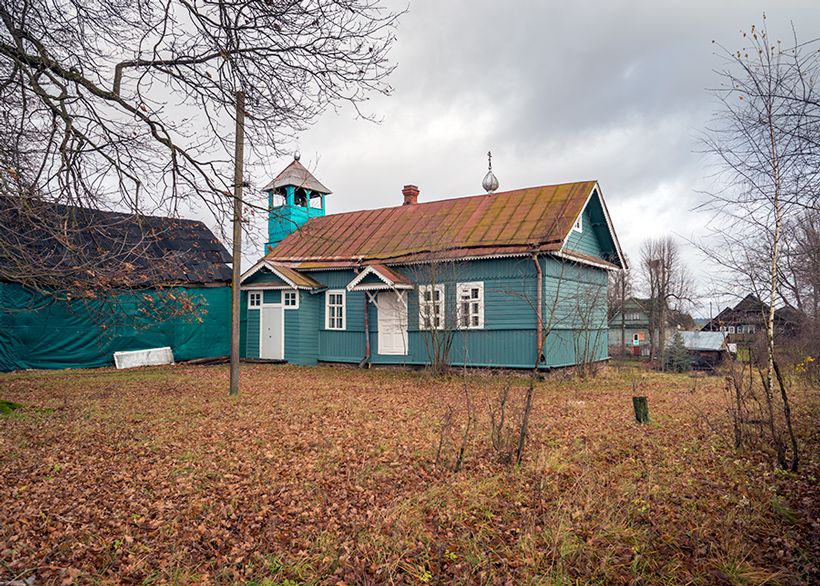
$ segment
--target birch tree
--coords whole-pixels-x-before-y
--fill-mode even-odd
[[[786,42],[770,38],[764,18],[764,25],[743,34],[744,47],[735,51],[716,44],[724,65],[717,73],[722,83],[714,92],[719,107],[705,138],[706,151],[718,161],[717,188],[710,194],[703,208],[713,214],[717,245],[709,249],[711,258],[734,275],[738,283],[752,289],[760,288],[768,307],[765,317],[766,355],[762,373],[762,382],[768,403],[779,407],[770,409],[771,418],[779,411],[790,440],[791,454],[787,457],[784,448],[778,448],[777,458],[781,467],[795,470],[799,464],[797,441],[793,431],[788,393],[777,364],[775,318],[783,276],[783,232],[790,219],[805,211],[818,209],[820,145],[820,105],[817,92],[820,58],[818,42],[801,43],[795,34]],[[780,447],[779,430],[772,419],[773,443]]]

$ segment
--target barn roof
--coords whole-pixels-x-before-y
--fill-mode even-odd
[[[155,285],[228,283],[231,279],[231,257],[223,245],[202,221],[116,212],[57,204],[33,199],[24,207],[6,197],[0,197],[0,214],[23,232],[35,259],[40,259],[46,269],[52,268],[61,272],[70,271],[73,263],[79,262],[79,270],[84,270],[98,259],[101,269],[112,273],[120,267],[127,267],[129,276],[116,286],[150,286]],[[5,261],[0,254],[0,274],[13,281],[13,262]],[[57,236],[66,222],[70,229],[67,236]]]
[[[300,268],[326,268],[364,264],[411,262],[452,258],[485,257],[561,251],[573,225],[594,191],[599,190],[595,181],[579,182],[528,188],[510,191],[370,210],[351,212],[313,218],[270,250],[266,259],[294,263]],[[609,267],[621,266],[622,255],[616,250],[617,258],[610,259]],[[588,260],[583,254],[573,253],[580,260]],[[617,249],[617,240],[612,232],[613,241]]]

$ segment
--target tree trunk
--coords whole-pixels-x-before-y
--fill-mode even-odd
[[[639,423],[649,423],[649,414],[647,397],[643,396],[633,396],[632,399],[636,421]]]
[[[656,350],[659,356],[660,366],[660,370],[665,370],[666,336],[665,330],[666,316],[666,300],[660,298],[658,312],[659,313],[658,320],[658,349]]]
[[[529,417],[532,405],[532,401],[534,392],[535,378],[537,375],[537,369],[534,369],[531,375],[526,397],[525,407],[523,412],[516,453],[516,464],[520,464],[522,460],[526,437],[527,437]]]

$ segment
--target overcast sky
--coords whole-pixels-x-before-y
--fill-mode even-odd
[[[635,261],[643,239],[670,233],[678,235],[687,249],[685,257],[705,293],[713,276],[685,240],[700,238],[706,217],[692,210],[710,175],[703,156],[698,154],[698,137],[716,106],[707,89],[719,83],[713,70],[722,64],[711,41],[716,40],[730,48],[742,48],[741,30],[761,21],[765,9],[771,37],[790,39],[792,20],[802,41],[820,36],[820,2],[727,0],[675,2],[643,1],[527,2],[415,0],[400,22],[392,57],[398,68],[390,81],[395,90],[390,97],[375,96],[364,107],[384,120],[378,125],[357,118],[350,109],[325,114],[299,141],[303,161],[333,193],[328,199],[328,213],[401,204],[401,187],[409,182],[420,186],[420,202],[482,193],[481,181],[487,169],[486,151],[493,150],[493,167],[503,190],[589,179],[598,179],[624,250]],[[252,184],[260,187],[291,159],[248,160]],[[696,312],[705,316],[709,311],[707,299]],[[258,258],[258,242],[246,260]],[[264,222],[260,217],[254,223],[262,230]]]

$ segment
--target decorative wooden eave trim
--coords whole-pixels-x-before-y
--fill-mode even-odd
[[[253,284],[245,285],[241,285],[241,289],[256,289],[260,288],[267,289],[288,289],[313,291],[326,288],[322,286],[316,286],[312,287],[298,284],[278,270],[276,266],[266,259],[262,259],[242,275],[240,280],[240,284],[264,268],[269,270],[280,279],[287,284],[287,286],[268,284],[270,283],[260,283],[258,287]]]
[[[413,289],[413,285],[405,283],[398,283],[392,280],[383,274],[373,265],[368,265],[365,269],[350,281],[346,287],[347,291],[390,290],[403,290]],[[361,281],[369,275],[374,275],[384,283],[382,284],[370,284],[360,285]]]
[[[558,251],[547,253],[562,259],[603,269],[609,271],[616,271],[623,270],[617,266],[602,260],[598,262],[589,259],[576,256],[571,253],[572,252],[567,253],[560,251]]]
[[[286,290],[291,291],[296,289],[288,284],[280,285],[268,283],[253,283],[248,285],[242,285],[240,290]],[[302,288],[303,290],[306,288]]]

